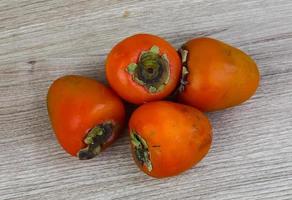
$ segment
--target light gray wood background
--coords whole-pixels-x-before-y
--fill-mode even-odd
[[[236,199],[261,200],[292,200],[292,0],[286,0],[159,0],[148,1],[142,0],[0,0],[0,162],[0,199],[103,199],[169,199],[232,200]],[[80,161],[67,155],[59,146],[51,129],[46,110],[46,94],[49,86],[56,77],[68,74],[81,74],[104,81],[104,58],[114,44],[123,38],[138,32],[146,32],[162,36],[178,47],[187,40],[199,36],[208,36],[223,40],[244,50],[254,58],[259,66],[261,74],[261,86],[251,100],[238,107],[209,114],[214,128],[214,140],[212,148],[207,157],[198,165],[180,176],[159,180],[148,177],[139,171],[132,161],[126,134],[97,158],[89,161]]]

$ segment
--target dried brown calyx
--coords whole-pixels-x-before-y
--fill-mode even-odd
[[[112,122],[106,122],[96,126],[89,131],[84,140],[84,143],[88,146],[84,148],[79,151],[77,155],[80,160],[85,160],[90,159],[94,157],[100,153],[102,146],[103,145],[107,142],[110,137],[112,136],[114,127]]]
[[[187,76],[189,73],[187,63],[188,54],[188,50],[186,50],[183,46],[179,49],[180,57],[181,55],[182,67],[182,72],[180,82],[180,84],[178,88],[178,93],[184,92],[183,91],[185,87],[185,85],[189,84],[188,83],[187,80]]]
[[[143,167],[144,164],[147,168],[147,169],[149,172],[152,171],[152,164],[150,159],[150,155],[147,143],[146,142],[136,131],[132,130],[130,134],[131,140],[132,146],[133,144],[135,156],[138,161]]]

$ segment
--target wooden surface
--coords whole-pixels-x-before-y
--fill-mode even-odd
[[[292,200],[292,0],[286,0],[182,0],[154,1],[134,0],[0,0],[0,173],[0,199],[96,199],[142,199],[243,200]],[[80,161],[67,155],[58,145],[49,123],[46,108],[46,95],[48,87],[56,77],[67,74],[79,74],[97,78],[104,81],[104,58],[114,44],[125,37],[138,32],[147,32],[162,36],[178,47],[187,40],[199,36],[209,36],[223,40],[242,49],[252,56],[258,64],[262,75],[260,88],[252,99],[238,107],[215,113],[209,113],[214,129],[214,140],[212,148],[207,157],[198,165],[180,176],[161,180],[152,179],[141,173],[134,164],[130,155],[128,139],[125,135],[97,158],[89,161]]]

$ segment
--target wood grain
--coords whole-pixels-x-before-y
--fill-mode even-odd
[[[292,200],[292,194],[292,22],[292,1],[288,0],[268,1],[264,0],[222,0],[218,1],[206,0],[151,0],[110,0],[0,0],[0,151],[0,199],[130,199],[177,199],[272,200]],[[109,149],[104,152],[96,159],[84,162],[68,156],[57,143],[49,123],[46,108],[46,93],[51,82],[58,77],[67,74],[78,74],[94,77],[105,82],[104,73],[104,60],[111,47],[122,38],[138,32],[147,32],[162,36],[178,47],[191,37],[208,36],[223,40],[244,50],[258,62],[262,76],[261,85],[256,94],[252,99],[238,107],[219,112],[209,113],[214,129],[214,140],[212,148],[207,157],[198,165],[180,176],[161,180],[152,179],[138,171],[131,158],[126,134]]]

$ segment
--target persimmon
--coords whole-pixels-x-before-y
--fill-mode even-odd
[[[181,60],[175,48],[165,40],[157,36],[148,34],[137,34],[123,40],[113,47],[106,60],[106,76],[108,81],[111,86],[121,97],[129,102],[136,104],[140,104],[151,101],[162,99],[170,94],[177,86],[181,72]]]
[[[200,111],[190,106],[166,101],[157,101],[144,104],[134,111],[129,122],[129,128],[133,158],[140,169],[147,174],[153,177],[160,178],[172,176],[179,174],[190,168],[201,160],[206,155],[210,148],[212,140],[212,130],[211,125],[207,117]]]
[[[124,123],[125,113],[124,106],[121,100],[113,91],[97,81],[96,80],[80,76],[71,75],[62,77],[53,82],[49,89],[47,97],[47,104],[49,116],[56,136],[60,144],[67,152],[73,156],[78,156],[81,160],[86,159],[90,159],[97,155],[114,141],[120,133]]]
[[[249,99],[255,92],[259,84],[260,77],[258,68],[253,59],[242,51],[234,47],[217,40],[209,38],[196,38],[185,43],[180,50],[183,64],[183,73],[182,84],[180,88],[179,100],[183,103],[196,107],[203,111],[213,111],[235,106]]]

